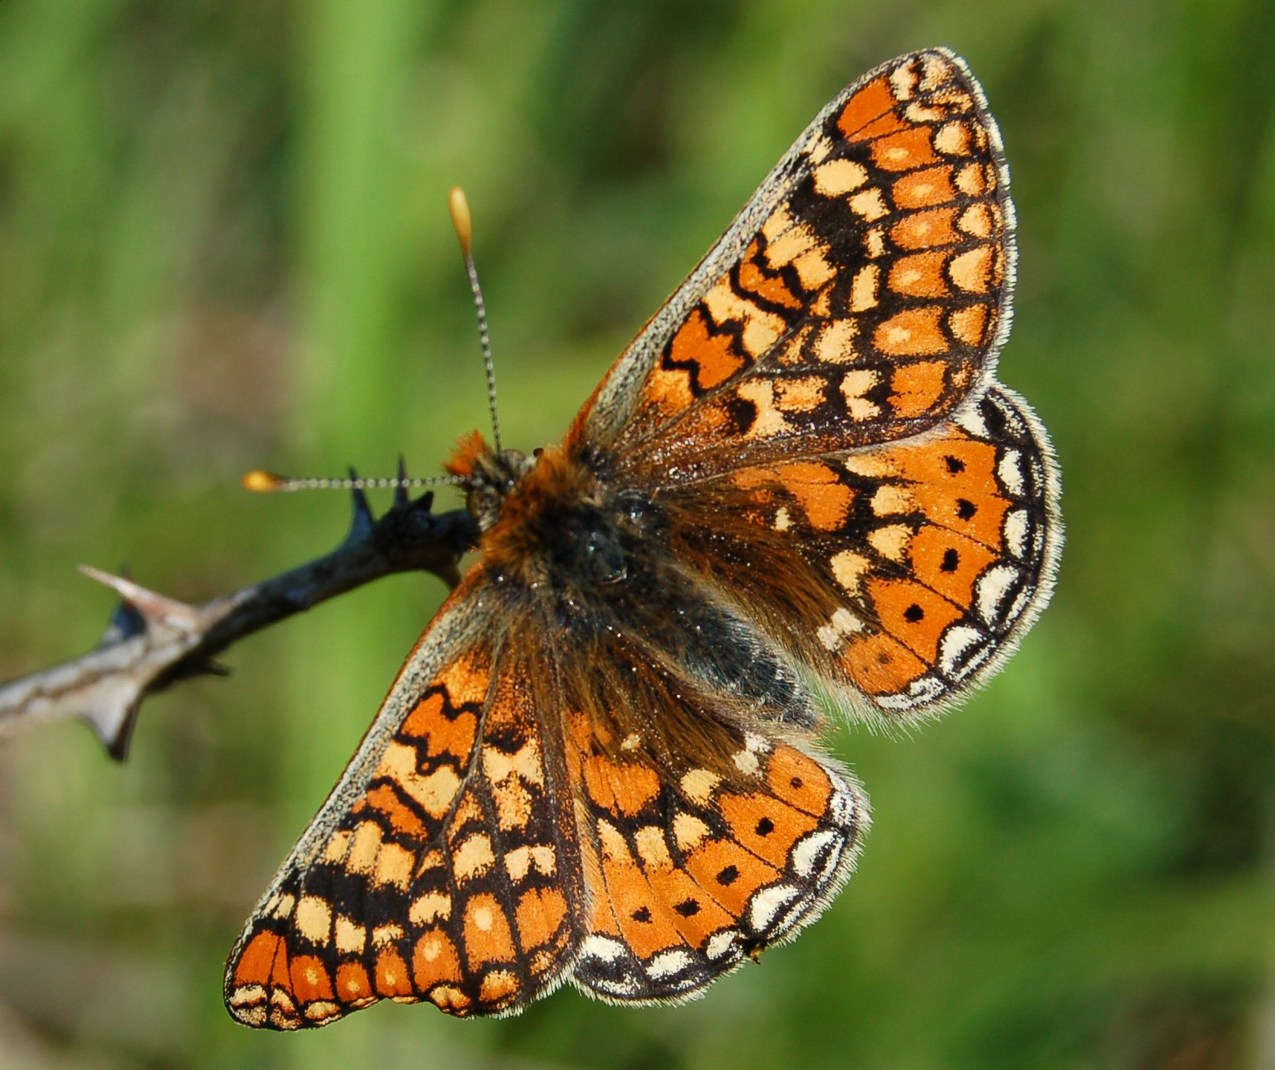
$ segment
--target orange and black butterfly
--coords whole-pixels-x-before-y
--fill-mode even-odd
[[[224,995],[232,1015],[248,1025],[285,1029],[322,1025],[379,1000],[428,1001],[453,1015],[512,1014],[565,981],[606,1001],[635,1004],[682,1000],[816,919],[850,874],[869,823],[866,798],[851,774],[819,748],[824,701],[875,723],[906,724],[940,711],[1001,665],[1048,599],[1061,538],[1056,470],[1044,430],[1024,400],[995,380],[995,360],[1010,328],[1015,223],[998,131],[977,82],[956,55],[935,49],[900,57],[854,82],[816,117],[709,253],[618,359],[558,445],[531,454],[491,450],[476,433],[448,460],[481,531],[475,562],[422,635],[344,774],[257,906],[230,957]]]

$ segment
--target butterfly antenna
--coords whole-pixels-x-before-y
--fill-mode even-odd
[[[390,488],[403,489],[457,483],[461,480],[455,476],[407,477],[400,468],[399,476],[391,477],[364,478],[353,475],[347,478],[317,477],[294,477],[262,470],[253,470],[242,476],[242,483],[245,489],[257,493],[284,492],[315,489],[332,490],[356,490]]]
[[[463,481],[459,476],[406,477],[400,461],[399,475],[392,477],[363,478],[352,474],[347,478],[289,476],[260,469],[250,471],[242,477],[243,488],[256,493],[287,492],[312,489],[355,490],[393,488],[400,490],[443,484],[456,484]],[[494,444],[497,454],[503,449],[497,409],[495,374],[486,308],[472,253],[472,218],[464,192],[460,187],[452,187],[449,196],[449,206],[452,222],[459,239],[478,320],[480,346],[484,363]]]
[[[472,219],[464,191],[459,187],[452,187],[449,196],[449,209],[453,225],[459,238],[478,321],[480,346],[482,351],[486,376],[494,446],[496,453],[501,453],[502,443],[497,409],[495,375],[486,308],[472,253]]]

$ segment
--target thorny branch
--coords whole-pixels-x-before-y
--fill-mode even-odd
[[[475,523],[464,509],[433,515],[431,491],[411,501],[401,488],[390,510],[377,520],[362,490],[354,490],[354,518],[346,539],[331,553],[302,566],[195,607],[143,588],[130,580],[85,567],[83,572],[113,589],[121,600],[98,646],[82,656],[0,686],[0,738],[49,721],[80,717],[88,722],[113,758],[124,760],[142,699],[182,680],[199,675],[226,673],[213,657],[239,639],[344,592],[393,573],[417,570],[433,572],[453,586],[460,580],[456,563],[477,536]]]

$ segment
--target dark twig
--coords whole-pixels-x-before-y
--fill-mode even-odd
[[[403,493],[379,520],[374,518],[363,491],[354,491],[354,518],[345,541],[332,553],[290,571],[194,607],[141,587],[127,578],[86,567],[81,571],[112,588],[121,600],[98,646],[85,655],[0,686],[0,737],[50,721],[79,717],[88,721],[112,757],[124,760],[142,699],[192,675],[225,674],[213,658],[235,641],[335,596],[389,574],[417,570],[433,572],[453,586],[459,581],[458,560],[476,538],[476,525],[464,509],[438,515],[432,514],[432,491],[410,502]]]

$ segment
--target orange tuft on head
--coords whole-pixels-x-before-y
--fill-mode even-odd
[[[473,475],[477,459],[481,455],[490,453],[490,449],[479,432],[475,429],[459,439],[456,447],[444,466],[447,471],[458,477],[467,478]]]

